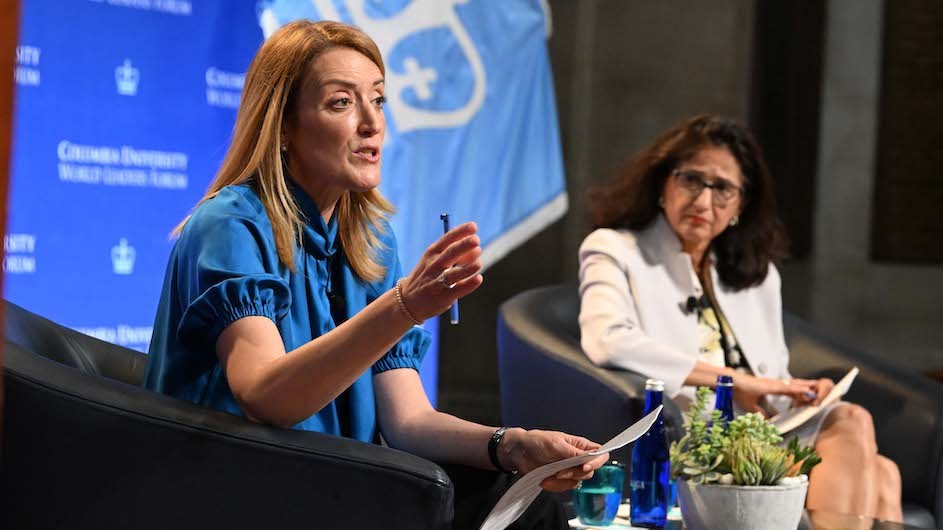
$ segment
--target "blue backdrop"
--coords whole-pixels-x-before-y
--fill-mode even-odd
[[[387,63],[388,131],[384,154],[382,190],[400,210],[393,220],[404,268],[409,271],[427,245],[441,235],[440,212],[451,212],[454,224],[474,219],[480,227],[487,266],[567,210],[553,87],[546,48],[550,16],[541,0],[24,0],[15,75],[17,91],[8,231],[4,240],[5,297],[43,316],[111,342],[146,351],[167,257],[172,244],[167,235],[202,195],[226,151],[248,63],[265,37],[287,22],[298,17],[341,20],[361,27],[376,40]],[[427,357],[421,375],[434,402],[437,364],[434,352]],[[496,318],[492,315],[464,315],[468,318]]]

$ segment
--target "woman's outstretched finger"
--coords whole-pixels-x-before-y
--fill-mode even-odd
[[[442,252],[431,261],[430,266],[432,270],[444,269],[448,269],[458,262],[467,254],[475,252],[477,250],[480,254],[480,238],[476,235],[472,234],[452,243]]]
[[[450,289],[450,294],[454,297],[453,300],[461,298],[469,294],[478,288],[483,282],[483,276],[480,274],[475,274],[456,283],[455,283],[452,289]]]
[[[442,271],[436,279],[437,287],[446,287],[451,290],[460,282],[479,273],[482,268],[482,263],[479,259],[473,262],[465,265],[458,265],[450,267]]]
[[[477,225],[473,222],[466,222],[451,229],[435,242],[426,249],[425,258],[431,260],[444,251],[450,245],[456,241],[473,234],[477,233]]]
[[[606,463],[609,459],[609,453],[605,453],[596,457],[596,458],[585,464],[581,467],[585,470],[593,470],[597,469]]]
[[[455,265],[443,272],[444,277],[443,282],[448,282],[448,285],[452,285],[478,273],[482,267],[482,261],[477,259],[470,263],[462,265]]]
[[[466,265],[480,258],[483,253],[483,250],[479,243],[479,245],[469,251],[458,257],[458,258],[453,265]]]

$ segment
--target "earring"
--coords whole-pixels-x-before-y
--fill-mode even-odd
[[[660,196],[658,200],[658,203],[659,207],[663,209],[665,205],[665,201],[663,196]]]
[[[730,219],[729,226],[732,227],[736,226],[739,222],[739,215],[735,215],[731,220]]]
[[[283,143],[282,143],[280,148],[282,153],[288,152],[287,151],[287,145]]]

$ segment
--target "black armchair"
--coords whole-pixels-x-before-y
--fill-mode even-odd
[[[598,441],[605,441],[640,416],[644,405],[644,377],[631,372],[597,367],[582,353],[578,323],[579,301],[576,285],[558,285],[525,291],[505,302],[499,309],[497,336],[503,423],[533,428],[551,428],[582,435]],[[826,338],[808,324],[788,314],[784,322],[791,353],[791,373],[804,377],[827,376],[834,378],[842,377],[852,366],[859,366],[860,373],[846,399],[862,405],[873,414],[880,451],[896,462],[902,472],[905,521],[916,526],[943,529],[943,386],[919,375],[894,366],[888,361],[846,347]],[[680,437],[681,417],[677,406],[668,400],[663,414],[671,437]],[[629,449],[624,449],[616,457],[628,461]]]
[[[444,470],[429,461],[392,449],[326,435],[268,427],[139,388],[147,356],[71,331],[7,302],[5,394],[1,526],[5,528],[134,528],[138,529],[195,528],[450,528],[453,514],[453,485]]]

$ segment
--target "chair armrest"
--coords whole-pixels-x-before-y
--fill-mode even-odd
[[[549,290],[536,290],[515,297],[500,308],[497,333],[503,421],[507,424],[531,428],[559,430],[586,437],[599,443],[607,441],[643,416],[645,397],[645,377],[632,372],[596,367],[583,353],[576,338],[561,334],[556,326],[541,324],[530,308],[539,304],[539,300],[528,300],[529,296],[553,292]],[[663,415],[670,436],[680,437],[681,417],[677,404],[665,399]],[[630,446],[614,452],[613,458],[629,461]]]
[[[6,407],[4,435],[3,522],[7,528],[92,528],[113,527],[147,529],[186,528],[450,528],[452,516],[453,488],[449,477],[436,464],[400,451],[323,434],[274,428],[63,366],[7,342]]]
[[[78,332],[44,318],[8,301],[2,301],[5,306],[4,317],[4,333],[6,342],[15,344],[28,352],[40,352],[44,356],[64,365],[80,369],[86,372],[135,385],[140,385],[144,375],[146,364],[146,354],[115,345]]]
[[[844,399],[862,406],[870,412],[874,421],[879,451],[897,463],[903,478],[903,501],[926,507],[943,525],[943,432],[943,385],[875,355],[848,347],[825,335],[797,317],[787,314],[784,319],[792,373],[801,377],[830,377],[836,381],[855,365],[860,369],[859,374]]]

